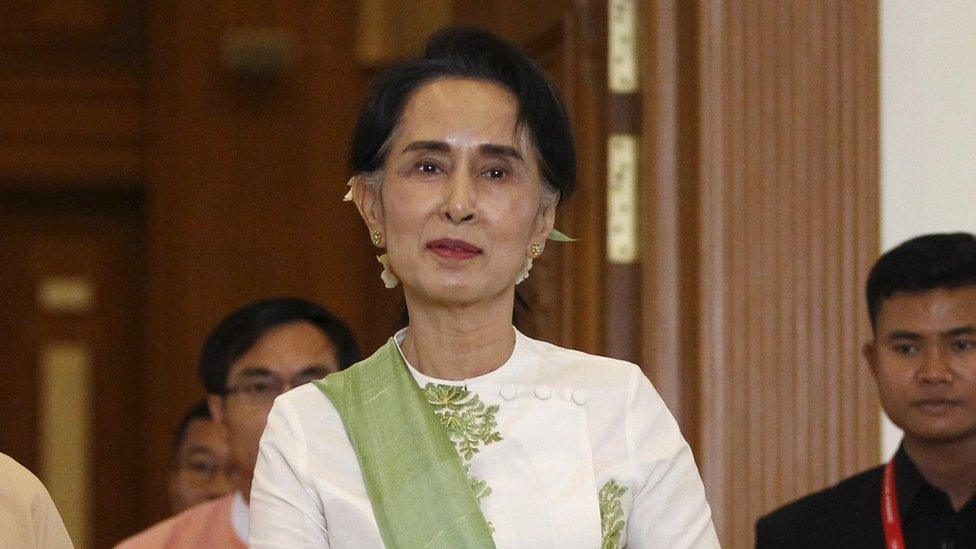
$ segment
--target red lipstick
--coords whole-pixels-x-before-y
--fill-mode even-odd
[[[445,238],[431,241],[427,243],[426,248],[432,252],[443,258],[460,260],[469,259],[483,252],[481,248],[462,240]]]

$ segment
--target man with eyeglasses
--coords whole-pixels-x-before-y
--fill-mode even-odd
[[[249,523],[248,506],[250,487],[261,435],[274,399],[285,391],[350,366],[359,360],[357,347],[347,325],[320,306],[297,298],[278,298],[253,302],[230,314],[207,336],[199,365],[199,372],[208,394],[207,400],[211,414],[223,432],[230,450],[232,468],[230,481],[232,494],[197,505],[122,542],[118,547],[122,549],[164,547],[168,549],[187,548],[246,548]]]
[[[168,485],[171,505],[174,515],[199,503],[215,499],[225,495],[230,491],[230,452],[221,426],[214,421],[206,401],[199,401],[189,409],[179,424],[174,441],[173,450],[174,462]]]

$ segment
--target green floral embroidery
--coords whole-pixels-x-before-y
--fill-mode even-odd
[[[486,406],[476,393],[471,393],[465,387],[430,383],[424,389],[425,395],[446,430],[460,457],[474,494],[479,501],[491,494],[491,489],[484,480],[478,479],[470,474],[470,462],[481,446],[502,440],[500,433],[496,429],[498,424],[494,414],[500,409],[498,405]]]
[[[491,489],[484,480],[478,479],[470,475],[469,469],[467,466],[465,469],[472,491],[477,499],[480,501],[490,495],[492,491]]]
[[[621,499],[628,488],[617,484],[615,480],[611,479],[603,485],[598,494],[602,532],[602,549],[616,549],[619,545],[625,526],[624,516]]]
[[[485,406],[476,393],[469,392],[465,387],[433,384],[428,384],[424,390],[428,401],[434,408],[463,461],[468,463],[479,450],[479,446],[502,440],[500,434],[496,431],[497,425],[495,414],[499,409],[498,405]]]

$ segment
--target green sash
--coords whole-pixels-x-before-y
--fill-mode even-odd
[[[479,507],[455,447],[409,371],[392,338],[369,358],[343,371],[331,375],[314,383],[332,402],[337,409],[356,454],[379,530],[385,545],[392,548],[495,548],[490,528]]]

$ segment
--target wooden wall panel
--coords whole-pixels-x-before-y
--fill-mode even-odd
[[[600,30],[594,24],[599,24],[599,19],[593,19],[604,7],[593,1],[553,0],[537,0],[530,2],[519,0],[453,0],[453,24],[480,26],[504,35],[519,44],[529,46],[549,29],[563,25],[568,22],[576,26],[590,38],[599,37]]]
[[[145,60],[140,2],[96,0],[4,1],[0,7],[0,187],[88,188],[95,187],[138,187],[142,173],[144,113],[142,68]]]
[[[431,32],[451,22],[452,1],[448,0],[358,0],[359,7],[356,38],[356,46],[357,58],[362,65],[379,68],[391,64],[399,60],[419,53]]]
[[[348,322],[365,352],[374,349],[391,334],[395,315],[393,293],[383,289],[369,237],[353,206],[341,201],[349,174],[346,164],[348,142],[365,91],[365,78],[354,61],[355,25],[355,4],[341,1],[311,3],[282,0],[273,2],[213,2],[201,13],[198,2],[156,2],[150,11],[150,144],[148,166],[149,263],[148,366],[155,382],[145,388],[155,414],[145,427],[151,438],[152,492],[161,495],[169,462],[168,449],[176,422],[186,406],[203,393],[195,371],[201,345],[207,332],[230,311],[252,299],[294,294],[321,302]],[[246,80],[229,71],[222,52],[226,33],[242,29],[269,29],[294,46],[294,64],[265,81]],[[158,518],[166,514],[165,500],[150,501],[148,515]]]
[[[698,221],[698,101],[690,100],[698,91],[698,53],[695,47],[695,21],[689,19],[691,12],[676,0],[642,5],[641,73],[643,78],[641,97],[642,120],[641,125],[640,199],[641,323],[638,330],[641,365],[668,404],[693,448],[697,450],[699,397],[698,392],[699,362],[697,329],[700,310],[698,280],[700,233],[687,228]]]
[[[5,0],[0,6],[0,60],[4,70],[14,69],[41,72],[56,67],[62,71],[73,66],[78,73],[97,65],[136,68],[142,65],[143,42],[142,21],[142,2],[134,0]]]
[[[643,88],[642,286],[642,363],[679,421],[697,456],[724,547],[751,547],[755,519],[779,505],[875,464],[878,458],[878,406],[871,379],[859,356],[860,346],[870,335],[861,295],[864,280],[878,248],[877,4],[873,2],[680,2],[663,0],[644,3]]]
[[[0,77],[0,187],[138,187],[143,176],[144,130],[143,86],[140,78],[126,74],[111,74],[82,76],[46,75],[9,75]]]
[[[877,12],[875,2],[702,2],[694,26],[699,34],[697,110],[700,126],[694,215],[687,219],[700,235],[697,293],[700,315],[696,332],[701,384],[696,388],[691,376],[679,378],[678,395],[698,392],[697,449],[721,538],[727,547],[751,547],[755,518],[781,504],[875,464],[878,459],[877,397],[859,352],[870,331],[861,297],[864,280],[878,249]]]

